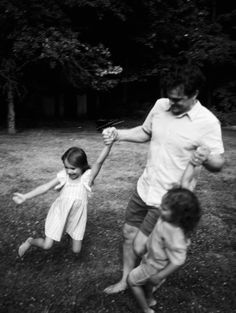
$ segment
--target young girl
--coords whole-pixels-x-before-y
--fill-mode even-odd
[[[153,292],[162,284],[166,278],[184,264],[186,257],[187,248],[190,242],[188,238],[189,234],[196,226],[200,218],[200,207],[197,197],[189,190],[181,187],[177,187],[170,190],[164,195],[160,208],[160,216],[154,228],[147,241],[146,248],[146,252],[142,258],[141,264],[130,272],[128,279],[128,283],[142,310],[146,313],[153,313],[155,312],[151,307],[157,304],[153,296]]]
[[[65,152],[61,158],[64,165],[64,170],[60,171],[55,178],[47,183],[40,186],[25,194],[18,193],[14,193],[13,199],[18,205],[29,199],[44,193],[55,187],[56,190],[60,190],[60,195],[53,203],[47,215],[45,226],[45,238],[35,238],[29,237],[19,248],[18,253],[21,258],[32,245],[46,250],[50,249],[55,241],[60,241],[64,231],[67,232],[72,239],[72,251],[77,254],[80,252],[82,245],[82,241],[85,230],[87,218],[87,200],[88,194],[91,190],[92,185],[111,149],[111,145],[106,145],[94,165],[90,169],[85,152],[80,148],[76,147],[72,147]]]

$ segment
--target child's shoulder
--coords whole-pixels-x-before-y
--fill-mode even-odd
[[[60,179],[65,179],[67,176],[66,170],[64,169],[63,169],[57,173],[57,177],[60,181]]]
[[[82,175],[82,177],[85,177],[90,175],[91,173],[91,169],[87,169]]]
[[[158,222],[159,222],[159,228],[161,228],[163,233],[172,237],[185,237],[184,232],[180,227],[166,221],[164,221],[160,218]]]
[[[87,182],[90,178],[91,173],[91,169],[86,170],[82,175],[81,178],[82,183],[83,182]]]

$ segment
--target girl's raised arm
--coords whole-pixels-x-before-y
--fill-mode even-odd
[[[56,178],[44,184],[37,187],[31,191],[27,193],[24,194],[18,193],[17,192],[13,194],[13,201],[18,204],[20,204],[29,199],[44,193],[56,186],[59,182],[58,178]]]
[[[93,185],[94,181],[100,170],[105,160],[109,154],[112,146],[112,144],[108,145],[105,145],[105,146],[99,156],[95,163],[93,165],[91,169],[91,173],[90,180],[88,184],[91,187]]]

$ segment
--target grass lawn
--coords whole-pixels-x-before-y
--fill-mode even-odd
[[[0,241],[0,313],[53,313],[64,312],[89,313],[103,313],[107,312],[118,313],[140,312],[130,292],[126,291],[120,294],[108,296],[101,292],[104,288],[118,280],[121,274],[121,232],[126,204],[144,167],[148,144],[117,143],[113,149],[96,180],[93,196],[89,201],[88,220],[81,256],[76,258],[71,251],[70,241],[66,236],[48,252],[33,248],[21,259],[17,256],[18,245],[31,235],[36,236],[44,236],[44,221],[48,210],[57,193],[53,191],[17,206],[11,199],[14,191],[25,192],[53,178],[62,167],[60,158],[64,151],[71,146],[78,145],[85,149],[91,164],[99,154],[103,146],[101,135],[91,128],[74,128],[67,129],[47,129],[23,131],[11,136],[0,132],[0,194],[1,198],[0,219],[1,236]],[[203,209],[203,216],[197,231],[193,238],[187,262],[178,272],[174,273],[158,291],[156,295],[158,302],[156,312],[173,313],[236,313],[235,292],[236,253],[235,202],[235,170],[236,152],[235,131],[223,131],[226,153],[226,165],[221,173],[213,174],[203,170],[197,190]]]

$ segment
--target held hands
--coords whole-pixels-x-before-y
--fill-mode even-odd
[[[26,199],[26,196],[24,194],[18,193],[14,193],[13,196],[13,201],[18,204],[19,204],[23,203]]]
[[[204,146],[199,146],[195,151],[193,154],[191,161],[193,165],[198,166],[202,165],[208,158],[208,157],[210,153],[210,149],[208,147]]]
[[[114,127],[110,127],[105,129],[104,129],[102,133],[103,139],[105,145],[110,145],[116,140],[118,140],[118,132],[116,128]]]

